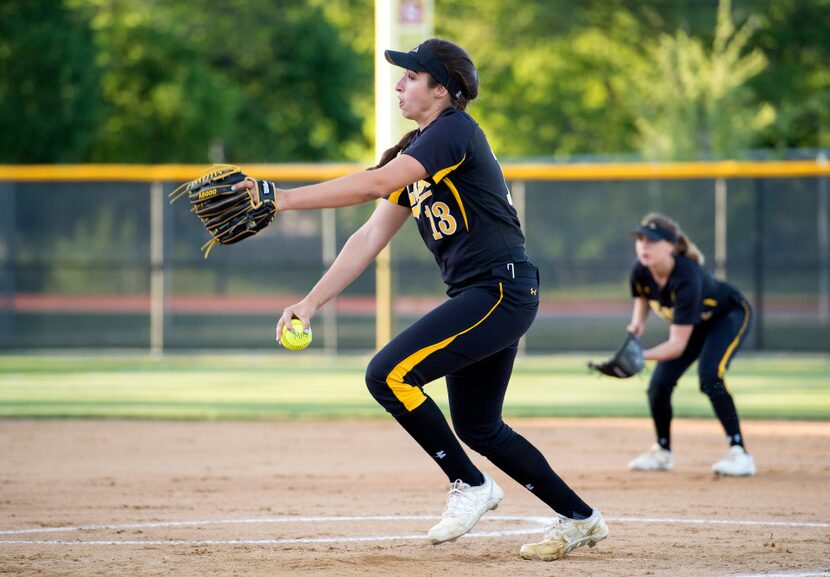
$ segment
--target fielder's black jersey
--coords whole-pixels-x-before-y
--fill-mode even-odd
[[[500,166],[478,124],[465,112],[448,107],[431,123],[416,135],[402,153],[413,157],[421,163],[429,175],[426,180],[420,181],[389,195],[388,200],[411,209],[421,235],[439,266],[444,282],[451,286],[489,270],[496,264],[526,261],[525,239]]]
[[[738,290],[728,283],[718,280],[694,261],[682,255],[675,255],[674,267],[665,285],[661,287],[657,284],[648,268],[637,262],[632,269],[630,280],[632,297],[646,298],[650,306],[658,315],[673,324],[684,325],[696,325],[717,315],[744,299]]]

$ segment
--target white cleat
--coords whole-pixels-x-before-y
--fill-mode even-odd
[[[584,545],[591,547],[608,536],[609,530],[600,512],[594,509],[592,516],[584,520],[574,520],[561,516],[552,523],[545,531],[544,539],[538,543],[525,544],[521,547],[520,556],[525,559],[532,560],[551,561],[562,558],[571,551]]]
[[[645,452],[630,462],[628,466],[630,470],[645,471],[667,471],[673,469],[673,457],[671,451],[665,449],[655,442],[649,450]]]
[[[453,541],[470,531],[484,514],[488,511],[496,509],[504,494],[502,490],[489,475],[483,472],[484,482],[481,486],[471,486],[458,479],[451,484],[447,499],[447,503],[440,522],[431,528],[428,533],[428,537],[433,545],[449,541]]]
[[[728,476],[754,476],[756,473],[756,468],[752,456],[746,452],[744,448],[738,445],[733,445],[730,449],[726,457],[716,463],[712,467],[712,471],[717,474]]]

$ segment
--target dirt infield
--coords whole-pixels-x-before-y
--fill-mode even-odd
[[[582,548],[563,560],[547,563],[523,561],[517,555],[520,544],[538,539],[548,510],[529,493],[479,458],[478,462],[504,487],[506,496],[498,510],[487,515],[469,537],[433,548],[423,537],[443,508],[446,483],[439,471],[392,420],[349,422],[228,422],[0,421],[0,575],[287,575],[487,577],[561,575],[608,575],[623,576],[830,575],[830,423],[747,421],[743,429],[758,466],[758,477],[746,479],[715,478],[709,466],[726,452],[723,436],[715,420],[675,422],[675,470],[668,473],[633,473],[626,470],[627,461],[651,443],[650,423],[644,420],[535,420],[510,423],[542,449],[558,472],[608,519],[611,535],[594,549]]]

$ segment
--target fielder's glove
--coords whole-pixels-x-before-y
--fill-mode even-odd
[[[644,367],[644,361],[643,348],[637,336],[629,332],[626,340],[617,352],[610,358],[604,362],[598,364],[591,361],[588,362],[589,369],[594,370],[606,375],[618,378],[628,378],[642,371]]]
[[[269,181],[253,179],[242,172],[239,167],[231,165],[216,165],[201,177],[179,187],[170,194],[171,202],[187,194],[193,211],[205,226],[212,238],[202,246],[206,259],[215,244],[233,244],[255,234],[269,225],[278,211],[275,200],[275,185]],[[233,185],[245,180],[253,182],[256,186],[251,190],[243,187],[238,190],[230,190]]]

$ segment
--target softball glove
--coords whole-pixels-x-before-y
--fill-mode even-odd
[[[239,167],[231,165],[216,165],[199,178],[180,186],[170,194],[171,203],[186,194],[192,206],[191,211],[195,213],[210,234],[212,238],[201,247],[206,259],[215,244],[233,244],[258,233],[272,222],[278,211],[275,200],[275,187],[272,182],[254,179],[243,173]],[[232,191],[232,185],[246,180],[253,182],[256,186],[251,190],[245,187]]]
[[[598,371],[599,373],[618,378],[628,378],[642,371],[644,367],[644,359],[643,348],[637,336],[631,333],[627,333],[627,338],[623,344],[612,357],[605,361],[600,363],[588,362],[589,369]]]

